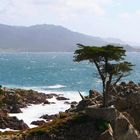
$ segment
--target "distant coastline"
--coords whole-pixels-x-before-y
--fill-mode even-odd
[[[27,27],[21,26],[12,26],[0,24],[0,52],[50,52],[74,52],[77,48],[77,43],[81,43],[85,45],[96,46],[101,46],[109,44],[114,44],[124,46],[124,48],[128,51],[133,51],[140,52],[140,48],[137,47],[139,46],[133,45],[128,45],[130,44],[119,39],[113,38],[107,38],[97,37],[96,35],[92,36],[72,31],[66,28],[61,26],[44,24],[42,25],[36,25]]]

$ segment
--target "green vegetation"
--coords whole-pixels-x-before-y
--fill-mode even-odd
[[[125,52],[127,52],[122,48],[124,47],[109,45],[100,47],[92,46],[86,46],[79,44],[78,45],[79,49],[75,51],[74,61],[78,62],[87,60],[88,61],[96,66],[98,73],[102,81],[103,91],[103,106],[106,107],[108,106],[108,97],[109,91],[112,91],[115,85],[124,77],[128,75],[129,75],[133,65],[130,62],[124,61]]]
[[[0,85],[0,94],[3,94],[2,85]]]
[[[76,113],[78,114],[63,113],[63,116],[62,113],[60,113],[58,117],[53,120],[52,122],[48,122],[48,123],[42,126],[31,129],[26,133],[29,135],[41,135],[55,133],[59,133],[59,131],[68,129],[69,128],[72,126],[85,124],[89,122],[91,123],[92,121],[92,119],[84,114],[80,114]]]
[[[96,126],[98,130],[105,130],[109,128],[109,122],[105,120],[99,119],[98,119],[96,123]]]

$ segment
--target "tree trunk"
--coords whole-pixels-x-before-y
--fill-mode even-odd
[[[107,96],[106,89],[105,82],[103,82],[103,107],[107,107]]]

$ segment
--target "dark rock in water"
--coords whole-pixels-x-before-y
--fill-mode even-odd
[[[46,119],[44,120],[48,121],[52,120],[57,117],[57,114],[53,115],[49,115],[47,114],[42,116],[39,118]]]
[[[55,97],[58,97],[58,94],[54,93],[51,93],[49,94]]]
[[[66,104],[70,105],[71,103],[67,101],[65,101],[64,104]]]
[[[75,101],[74,101],[72,102],[71,103],[71,107],[69,111],[71,110],[72,111],[74,109],[76,109],[76,105],[79,104]]]
[[[76,109],[76,106],[73,104],[71,104],[71,109]]]
[[[42,120],[37,120],[39,121],[35,121],[31,122],[32,125],[36,125],[40,126],[45,124],[46,122]]]
[[[50,102],[50,104],[57,104],[54,102]]]
[[[47,99],[43,104],[51,104]]]
[[[75,101],[73,101],[72,103],[71,101],[71,105],[77,105],[79,103]]]
[[[62,100],[71,100],[69,98],[63,97],[57,97],[56,99],[61,101]]]
[[[53,97],[53,95],[49,94],[46,94],[47,98],[48,99],[54,98]]]
[[[54,97],[58,97],[58,95],[54,93],[53,93],[46,94],[47,98],[50,99]]]

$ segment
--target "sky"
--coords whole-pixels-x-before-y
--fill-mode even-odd
[[[0,0],[0,23],[3,24],[11,25],[28,26],[38,24],[51,24],[60,25],[65,27],[71,30],[94,36],[104,37],[106,38],[108,37],[119,38],[125,41],[134,42],[140,44],[140,0]]]

